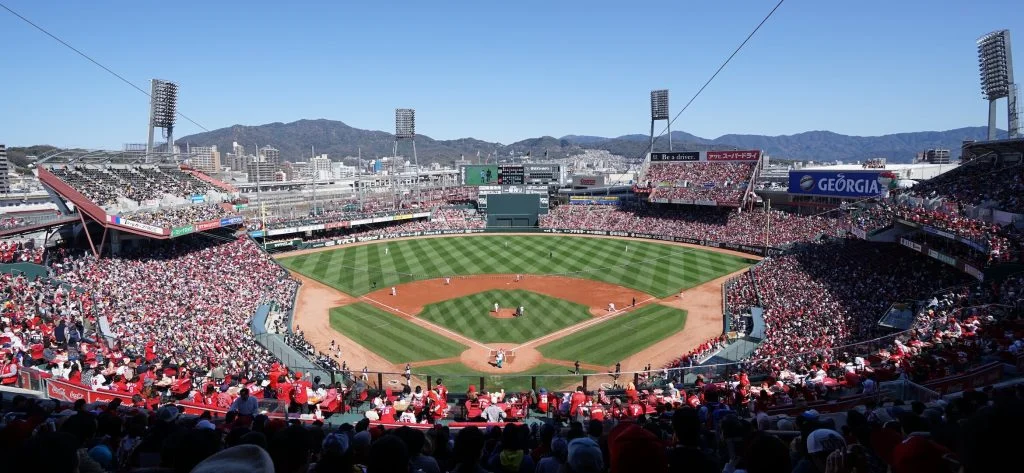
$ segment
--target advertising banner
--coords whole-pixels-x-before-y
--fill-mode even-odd
[[[414,216],[411,214],[404,214],[400,215],[396,215],[394,216],[394,220],[403,220],[412,219]]]
[[[720,161],[718,162],[726,161],[741,162],[756,161],[760,159],[760,150],[747,150],[745,151],[707,151],[706,155],[709,162]]]
[[[957,266],[957,262],[956,259],[946,255],[938,252],[932,249],[928,249],[927,253],[929,257],[937,260],[951,266]]]
[[[693,201],[695,205],[710,206],[716,206],[718,202],[711,200],[701,199],[697,199]]]
[[[692,151],[688,152],[651,152],[651,162],[694,162],[701,161],[701,153],[696,151]]]
[[[900,238],[900,244],[904,246],[912,249],[918,252],[922,252],[922,248],[920,244],[916,243],[904,238]]]
[[[852,234],[857,237],[861,239],[867,239],[867,236],[866,231],[860,228],[856,227],[851,227],[850,232]]]
[[[243,221],[243,217],[239,216],[224,218],[220,220],[220,226],[227,226],[241,224]]]
[[[983,274],[981,271],[971,265],[965,263],[963,266],[963,269],[965,273],[979,280],[980,281],[984,279]]]
[[[834,171],[812,170],[790,170],[788,192],[792,194],[840,197],[869,197],[883,195],[896,177],[894,173],[887,171]]]
[[[108,221],[117,225],[128,227],[150,233],[160,235],[164,235],[164,229],[162,228],[133,221],[122,218],[119,216],[108,216]]]
[[[261,230],[257,231],[253,231],[249,233],[250,236],[254,238],[259,238],[264,236],[265,232]]]
[[[325,224],[325,229],[346,228],[350,227],[350,222],[348,221],[343,221],[339,222],[332,222]]]
[[[177,227],[172,229],[170,236],[173,238],[178,237],[192,233],[196,231],[194,226],[189,225],[187,226]]]
[[[205,202],[206,198],[202,195],[194,195],[189,199],[194,203],[200,203]]]
[[[196,225],[197,231],[205,231],[220,228],[221,224],[220,220],[211,220],[213,221],[201,222]]]

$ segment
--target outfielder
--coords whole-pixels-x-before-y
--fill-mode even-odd
[[[389,248],[387,247],[385,247],[385,255],[388,255],[389,253]]]

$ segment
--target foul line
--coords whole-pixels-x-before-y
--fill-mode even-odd
[[[434,331],[441,332],[449,335],[449,338],[454,338],[491,351],[491,348],[476,341],[462,335],[400,310],[373,299],[364,296],[359,299],[368,301],[392,311],[406,316],[412,321],[418,325],[429,328]]]
[[[576,332],[604,322],[630,312],[634,309],[653,300],[660,300],[654,296],[649,298],[638,302],[635,306],[621,309],[611,312],[604,316],[598,317],[588,321],[577,324],[555,332],[550,333],[533,340],[531,340],[511,349],[513,350],[530,346],[553,337],[553,341],[559,339]]]

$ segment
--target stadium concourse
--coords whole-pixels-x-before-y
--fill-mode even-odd
[[[749,471],[947,471],[961,464],[965,471],[1001,471],[1007,452],[1020,443],[1024,393],[1019,387],[979,389],[1000,379],[1005,366],[1021,367],[1024,331],[1020,316],[1024,279],[1017,275],[982,283],[896,245],[842,237],[854,217],[804,217],[772,211],[769,245],[791,245],[785,254],[769,257],[727,287],[727,313],[739,314],[756,305],[764,307],[765,337],[752,358],[723,368],[699,365],[728,342],[718,337],[696,347],[680,347],[679,360],[641,372],[623,390],[491,392],[448,393],[443,383],[379,390],[353,367],[333,379],[314,378],[289,368],[267,351],[250,330],[252,316],[263,305],[287,312],[293,303],[296,282],[251,239],[224,231],[156,242],[123,255],[99,257],[66,247],[48,248],[42,261],[53,276],[48,280],[8,274],[0,275],[0,383],[8,387],[40,388],[59,403],[5,395],[0,452],[17,471],[220,471],[243,460],[248,471],[350,471],[357,464],[371,471],[722,471],[723,466]],[[764,212],[568,206],[556,208],[540,222],[546,228],[641,232],[755,246],[765,244]],[[446,209],[437,220],[401,222],[368,230],[335,230],[334,236],[390,235],[480,225],[474,213]],[[916,311],[909,330],[880,333],[875,323],[890,301],[931,298]],[[919,402],[892,401],[889,380],[915,392]],[[313,362],[332,368],[345,354],[316,353]],[[976,388],[946,401],[936,396],[965,387]],[[288,342],[309,352],[308,345],[295,333]],[[99,332],[108,321],[109,339]]]

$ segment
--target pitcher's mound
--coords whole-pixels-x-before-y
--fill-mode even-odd
[[[508,319],[515,318],[515,309],[508,308],[510,309],[501,308],[497,313],[493,311],[489,311],[489,315],[495,318],[502,319]]]

